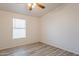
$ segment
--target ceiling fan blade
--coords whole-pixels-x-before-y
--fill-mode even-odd
[[[37,2],[37,6],[41,8],[42,9],[44,9],[46,7],[42,5],[38,3]]]
[[[34,4],[30,3],[28,4],[28,8],[31,12],[32,9],[32,5]]]

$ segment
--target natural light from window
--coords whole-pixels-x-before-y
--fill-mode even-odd
[[[13,39],[26,38],[26,20],[22,19],[13,18]]]

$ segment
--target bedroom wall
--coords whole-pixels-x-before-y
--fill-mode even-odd
[[[54,46],[58,47],[62,49],[69,50],[67,51],[73,52],[77,54],[79,54],[79,4],[64,4],[64,5],[57,8],[51,12],[50,12],[41,18],[41,27],[42,25],[41,29],[42,27],[41,31],[41,35],[42,39],[41,37],[41,42]]]
[[[21,15],[21,14],[14,13],[3,11],[0,10],[0,51],[2,49],[9,48],[21,45],[28,44],[36,42],[40,41],[39,40],[39,21],[37,17],[33,17],[25,15]],[[13,17],[25,19],[27,23],[26,26],[26,30],[27,34],[26,32],[26,38],[24,39],[14,39],[16,40],[12,39],[12,19]]]

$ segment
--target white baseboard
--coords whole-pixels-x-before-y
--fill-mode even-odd
[[[1,50],[12,48],[19,46],[31,44],[39,42],[40,41],[36,41],[34,42],[26,43],[18,45],[11,46],[7,47],[1,48],[0,49]],[[22,43],[23,43],[23,42],[22,41]]]
[[[54,46],[58,48],[62,49],[66,51],[68,51],[72,53],[77,54],[79,55],[79,53],[75,51],[70,50],[66,48],[64,48],[56,44],[51,43],[53,44],[47,42],[39,41],[41,42],[49,45]]]

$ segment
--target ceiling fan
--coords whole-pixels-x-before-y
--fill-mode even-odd
[[[31,12],[34,7],[38,7],[42,9],[46,8],[45,7],[45,6],[39,3],[28,3],[28,5],[27,5],[29,10],[30,10]]]

